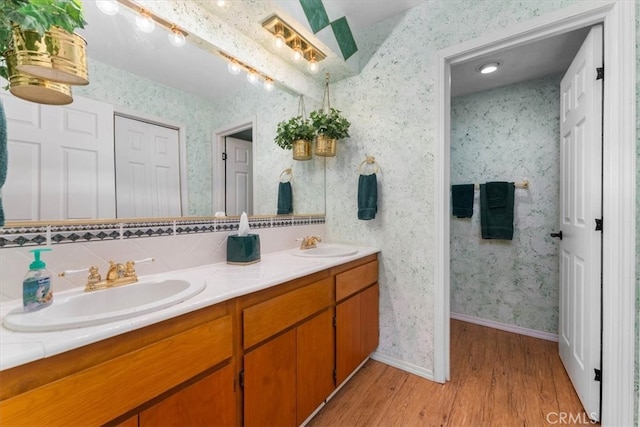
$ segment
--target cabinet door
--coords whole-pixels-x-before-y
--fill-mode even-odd
[[[229,364],[182,390],[172,395],[150,408],[140,413],[139,420],[140,427],[153,426],[235,426],[235,400],[233,370],[232,365]]]
[[[324,400],[335,388],[333,377],[334,359],[334,332],[331,309],[324,312],[299,326],[296,331],[297,335],[297,425],[301,424]]]
[[[244,422],[246,426],[296,426],[296,330],[292,329],[280,336],[256,348],[244,356]]]
[[[379,285],[377,284],[368,288],[360,294],[361,310],[361,349],[363,359],[370,355],[378,346],[379,338]]]
[[[360,294],[357,294],[352,297],[344,301],[336,306],[336,385],[341,384],[362,361],[361,354],[361,313]]]

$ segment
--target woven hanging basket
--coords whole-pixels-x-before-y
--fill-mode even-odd
[[[327,138],[324,134],[320,134],[316,136],[316,144],[315,155],[323,157],[332,157],[336,156],[337,139],[333,138]]]

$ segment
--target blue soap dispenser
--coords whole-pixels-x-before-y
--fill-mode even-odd
[[[44,251],[52,251],[48,248],[31,250],[30,252],[34,253],[35,260],[30,264],[29,269],[23,281],[23,306],[25,312],[31,312],[49,306],[53,301],[53,294],[51,284],[51,277],[46,270],[46,264],[40,258],[40,253]]]

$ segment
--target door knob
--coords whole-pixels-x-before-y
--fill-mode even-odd
[[[562,231],[557,232],[559,233],[551,233],[550,236],[552,237],[559,238],[561,241],[563,238]]]

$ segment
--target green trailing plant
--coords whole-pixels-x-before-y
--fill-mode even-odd
[[[12,48],[12,28],[15,23],[23,30],[37,32],[41,37],[53,26],[58,26],[72,34],[76,28],[84,28],[85,24],[81,0],[0,0],[0,74],[3,78],[8,79],[8,72],[6,64],[6,51]]]
[[[348,132],[351,123],[343,116],[342,116],[340,111],[334,108],[330,108],[328,113],[323,110],[312,111],[310,114],[311,123],[317,135],[318,134],[323,134],[329,138],[342,139],[350,136]]]
[[[312,140],[315,134],[315,130],[308,119],[305,119],[301,116],[297,116],[290,119],[278,123],[276,133],[275,143],[282,148],[288,150],[292,149],[294,140]]]

